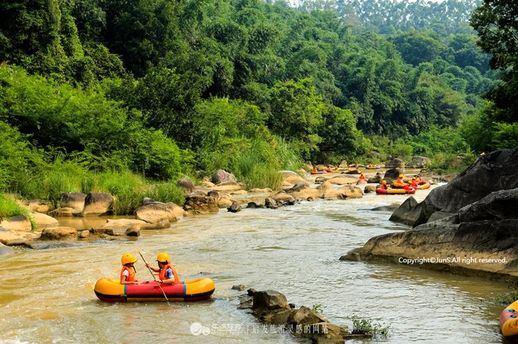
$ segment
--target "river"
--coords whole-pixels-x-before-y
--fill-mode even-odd
[[[42,250],[17,249],[16,254],[0,258],[0,341],[6,343],[297,343],[293,337],[270,328],[263,328],[252,316],[237,308],[239,292],[231,290],[232,285],[242,284],[259,289],[274,289],[286,294],[290,303],[309,306],[320,304],[325,315],[334,323],[351,325],[351,316],[377,320],[390,327],[390,337],[377,341],[391,343],[502,343],[497,321],[501,308],[493,303],[493,297],[508,291],[506,284],[474,277],[466,277],[395,264],[339,261],[340,256],[364,243],[373,236],[402,229],[388,221],[389,212],[372,212],[369,208],[404,201],[404,196],[378,196],[369,194],[358,200],[304,202],[295,206],[276,209],[248,209],[236,214],[223,211],[213,216],[186,218],[166,230],[144,231],[138,241],[100,241],[71,247]],[[160,303],[106,304],[97,300],[93,291],[94,282],[102,276],[118,278],[121,254],[127,251],[136,254],[142,250],[151,262],[158,251],[169,251],[181,276],[208,276],[216,281],[216,290],[212,301],[197,303]],[[136,265],[139,279],[148,279],[149,273],[139,259]],[[209,334],[193,335],[191,329],[201,327]]]

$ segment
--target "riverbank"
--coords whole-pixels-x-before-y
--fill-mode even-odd
[[[0,243],[10,246],[21,245],[32,248],[56,246],[48,244],[48,240],[82,241],[89,242],[100,239],[117,240],[127,238],[135,241],[146,230],[168,228],[185,216],[193,216],[203,214],[215,214],[222,208],[234,213],[246,208],[266,208],[273,209],[303,201],[345,199],[355,199],[363,197],[364,192],[373,192],[377,183],[369,184],[359,181],[359,176],[362,171],[369,180],[380,181],[377,175],[386,172],[379,167],[370,169],[357,166],[350,167],[346,165],[329,171],[323,171],[319,165],[319,173],[281,171],[282,181],[281,190],[275,191],[268,188],[247,190],[232,174],[222,170],[216,172],[211,179],[207,178],[197,185],[188,180],[179,180],[174,188],[181,188],[184,192],[184,203],[179,205],[172,202],[159,202],[142,194],[133,215],[125,217],[105,217],[113,212],[119,202],[118,197],[107,193],[94,192],[86,194],[78,192],[67,192],[62,194],[56,208],[51,202],[43,200],[21,201],[2,196],[19,210],[16,216],[9,218],[4,217],[0,223]],[[70,218],[79,218],[85,221],[69,221]],[[408,170],[417,174],[421,170]],[[88,225],[80,223],[86,221]],[[43,245],[40,240],[46,241]]]

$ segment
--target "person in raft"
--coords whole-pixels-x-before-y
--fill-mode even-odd
[[[135,284],[139,282],[136,278],[136,270],[134,264],[137,260],[137,258],[131,254],[127,253],[123,254],[121,258],[122,268],[120,275],[120,284]]]
[[[172,284],[181,283],[176,270],[172,264],[168,253],[162,252],[157,255],[158,268],[154,268],[148,264],[145,265],[153,271],[158,273],[160,282],[166,284]]]
[[[387,182],[386,180],[382,180],[380,186],[380,188],[386,190],[388,189]]]

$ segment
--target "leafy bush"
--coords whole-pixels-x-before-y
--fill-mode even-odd
[[[107,99],[100,87],[84,90],[38,76],[28,75],[22,68],[0,65],[0,83],[5,85],[0,93],[0,118],[19,129],[23,133],[30,134],[35,146],[44,148],[61,147],[70,155],[87,167],[94,170],[129,169],[157,179],[167,179],[176,177],[180,171],[182,154],[175,142],[168,138],[159,130],[144,128],[141,113],[135,110],[131,111],[123,107],[121,103]]]
[[[388,336],[389,332],[390,326],[368,319],[364,319],[354,316],[351,319],[353,324],[352,331],[353,334],[365,334],[373,336],[379,336],[384,337]]]
[[[21,215],[29,217],[29,211],[25,208],[18,204],[15,199],[4,194],[0,194],[0,220],[10,217],[15,216]]]
[[[0,121],[0,191],[5,191],[18,192],[21,183],[22,185],[27,180],[33,179],[33,171],[39,168],[44,164],[43,155],[40,151],[33,149],[27,139],[14,128],[4,122]]]
[[[182,189],[178,188],[174,182],[170,181],[171,182],[162,182],[153,184],[147,189],[146,196],[151,198],[156,201],[161,202],[172,202],[182,206],[185,200],[184,194]]]

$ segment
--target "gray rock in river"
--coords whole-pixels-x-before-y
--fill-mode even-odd
[[[470,167],[447,185],[433,190],[424,201],[418,204],[410,198],[392,214],[400,222],[416,225],[414,229],[403,232],[387,234],[370,239],[363,247],[356,249],[341,257],[342,260],[370,259],[383,257],[403,263],[424,263],[430,266],[446,266],[451,269],[476,270],[518,277],[518,192],[518,149],[496,151],[481,157]]]
[[[9,254],[13,252],[13,249],[1,243],[0,244],[0,256]]]
[[[498,150],[482,156],[477,159],[477,161],[446,185],[438,187],[432,190],[423,202],[417,204],[417,202],[410,204],[406,202],[402,204],[401,209],[395,210],[395,215],[391,220],[397,222],[401,222],[412,226],[416,226],[427,222],[430,217],[434,212],[441,211],[451,213],[457,212],[463,207],[479,200],[492,192],[502,190],[512,189],[518,187],[518,149],[512,150]],[[414,221],[408,219],[410,218],[414,219]]]

